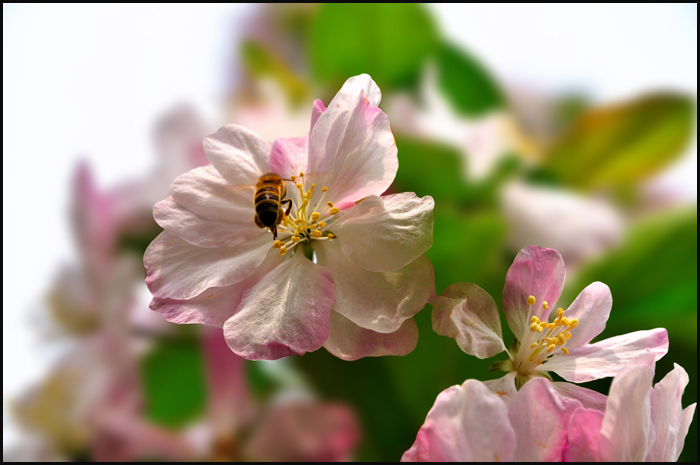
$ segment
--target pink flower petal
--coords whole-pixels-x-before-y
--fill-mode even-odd
[[[369,356],[374,357],[388,355],[406,355],[415,349],[418,339],[418,329],[413,318],[406,319],[396,332],[387,334],[375,332],[358,326],[348,319],[335,311],[331,311],[330,322],[330,334],[324,345],[329,352],[342,359],[350,361]]]
[[[564,453],[564,461],[571,462],[599,462],[598,449],[601,429],[604,417],[603,411],[595,410],[590,410],[581,408],[575,411],[569,424],[568,436],[569,448]]]
[[[613,380],[607,402],[604,420],[602,424],[599,451],[601,461],[644,461],[647,449],[647,442],[650,426],[650,407],[649,400],[654,373],[653,365],[654,361],[654,354],[644,354],[631,363],[627,363]]]
[[[278,174],[284,178],[289,179],[292,175],[297,176],[302,172],[308,172],[307,166],[308,160],[308,148],[309,136],[308,135],[290,138],[277,138],[273,143],[270,156],[270,171]]]
[[[563,453],[567,445],[568,425],[575,410],[581,408],[581,404],[575,400],[559,396],[551,385],[551,382],[543,378],[536,378],[526,383],[519,391],[517,396],[508,404],[509,419],[517,435],[517,444],[515,455],[519,461],[561,461]]]
[[[331,272],[320,266],[314,264],[298,251],[290,259],[286,260],[264,276],[246,292],[237,312],[224,325],[224,334],[229,345],[234,352],[248,360],[275,359],[290,355],[300,355],[320,348],[327,339],[330,329],[329,321],[331,308],[335,299],[335,293]]]
[[[536,316],[542,320],[546,320],[553,309],[564,285],[565,275],[565,266],[562,257],[556,250],[532,246],[528,246],[520,251],[508,271],[503,292],[503,309],[510,327],[517,338],[521,338],[529,328],[530,316]],[[530,313],[531,308],[527,302],[529,296],[535,296],[535,303]],[[543,309],[543,302],[548,302],[548,309]]]
[[[687,407],[683,412],[677,438],[677,446],[676,455],[673,461],[678,461],[679,456],[682,451],[685,440],[696,409],[696,402]]]
[[[506,350],[502,337],[501,325],[497,307],[492,297],[485,291],[475,284],[469,283],[455,283],[448,287],[441,296],[435,298],[430,302],[433,308],[432,319],[434,331],[438,334],[454,338],[461,349],[466,353],[482,359],[491,357]]]
[[[467,380],[463,385],[451,387],[440,393],[421,428],[413,445],[402,457],[402,462],[417,461],[513,461],[516,439],[516,433],[509,423],[507,406],[482,383],[476,380]]]
[[[603,412],[607,402],[607,397],[601,393],[567,382],[553,382],[551,385],[559,395],[579,401],[585,409],[591,409]]]
[[[658,383],[653,388],[650,396],[651,414],[655,436],[646,457],[646,461],[659,462],[666,462],[677,461],[684,444],[684,437],[680,437],[680,427],[683,417],[683,410],[681,402],[682,394],[689,381],[686,371],[678,365],[674,363],[674,369],[669,373]]]
[[[162,314],[167,321],[180,324],[204,324],[221,328],[228,319],[236,313],[246,291],[252,287],[264,276],[280,264],[281,260],[278,250],[270,248],[264,260],[248,278],[228,286],[208,288],[200,294],[190,299],[182,300],[154,297],[150,304],[151,309]]]
[[[192,245],[165,230],[150,244],[144,256],[144,264],[147,272],[146,283],[154,297],[184,300],[197,296],[209,288],[227,286],[243,280],[251,274],[263,260],[271,248],[270,236],[263,234],[231,247],[205,248]]]
[[[272,407],[252,434],[245,447],[245,456],[250,460],[279,462],[284,461],[306,462],[310,461],[331,462],[348,460],[360,437],[358,422],[353,411],[343,405],[337,404],[327,404],[310,401],[298,401]]]
[[[213,134],[206,137],[203,143],[205,152],[209,160],[219,173],[230,183],[234,185],[243,185],[255,183],[261,175],[270,171],[270,145],[256,134],[242,126],[230,124],[219,129]]]
[[[381,96],[378,88],[368,75],[361,75],[349,79],[330,103],[327,110],[319,117],[310,134],[308,168],[310,172],[327,173],[331,176],[324,180],[324,185],[329,188],[327,198],[335,203],[358,200],[370,195],[380,195],[393,183],[398,167],[397,150],[387,115],[377,107]]]
[[[584,382],[606,377],[616,376],[622,366],[643,354],[652,353],[657,361],[668,351],[668,336],[666,330],[661,328],[647,331],[639,331],[611,338],[574,349],[567,355],[560,355],[546,362],[538,367],[538,371],[553,371],[568,381],[575,382]]]
[[[360,267],[341,251],[340,239],[313,244],[317,256],[318,264],[328,269],[332,273],[336,292],[336,301],[333,309],[360,327],[382,333],[393,333],[399,329],[405,320],[414,316],[434,295],[434,274],[432,263],[423,255],[398,271],[381,273],[368,271]]]
[[[254,224],[254,186],[250,185],[246,188],[234,187],[211,166],[206,166],[191,170],[175,179],[170,186],[171,196],[154,206],[154,217],[163,228],[195,245],[206,247],[216,247],[224,245],[234,245],[264,232]]]
[[[516,396],[517,392],[515,382],[517,372],[513,371],[498,379],[484,381],[484,383],[491,391],[500,396],[501,399],[507,404]]]
[[[585,288],[566,311],[565,316],[570,320],[577,317],[579,324],[575,329],[571,331],[572,337],[568,341],[566,345],[571,350],[588,343],[595,337],[601,333],[604,329],[612,307],[612,296],[608,286],[600,282],[594,282]]]
[[[310,132],[312,131],[315,125],[322,113],[326,111],[327,109],[321,100],[315,100],[312,108],[312,112],[310,128]]]
[[[352,208],[332,225],[332,232],[341,239],[342,251],[357,264],[368,271],[396,271],[413,261],[431,247],[433,239],[433,214],[434,202],[431,196],[420,198],[413,193],[402,193],[383,197],[373,196],[368,197]]]

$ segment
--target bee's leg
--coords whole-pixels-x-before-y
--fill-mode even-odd
[[[277,227],[278,226],[274,225],[270,227],[271,232],[272,230],[274,240],[277,240]]]
[[[291,212],[292,204],[293,204],[292,199],[285,199],[280,202],[280,204],[288,203],[287,207],[284,213],[286,215],[284,216],[289,216],[290,210]]]

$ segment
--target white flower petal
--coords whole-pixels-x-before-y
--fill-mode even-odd
[[[408,192],[383,197],[371,196],[366,198],[352,208],[331,226],[331,231],[341,239],[342,250],[357,264],[370,271],[396,271],[414,260],[428,250],[432,244],[433,232],[433,214],[434,202],[431,196],[420,198],[413,193]]]
[[[392,333],[398,330],[406,319],[413,317],[434,295],[434,274],[432,263],[423,255],[398,271],[381,273],[368,271],[358,266],[341,251],[340,239],[314,243],[314,249],[317,255],[318,264],[331,271],[336,288],[336,301],[333,309],[359,326],[381,333]]]
[[[203,143],[205,152],[209,160],[219,173],[230,183],[234,185],[243,185],[255,183],[261,175],[270,171],[270,144],[251,131],[242,126],[230,124],[219,129],[213,134],[206,137]]]
[[[559,355],[539,366],[537,371],[553,371],[568,381],[573,382],[584,382],[606,377],[616,376],[620,369],[627,363],[641,355],[649,353],[654,354],[656,360],[660,359],[668,351],[668,338],[666,330],[661,328],[647,331],[639,331],[603,340],[594,344],[586,345],[573,350],[567,355]]]
[[[415,348],[418,340],[418,329],[413,318],[406,319],[396,332],[387,334],[375,332],[358,326],[348,319],[335,311],[331,311],[330,322],[330,334],[324,345],[327,350],[334,355],[344,360],[356,360],[360,358],[370,356],[374,357],[388,355],[407,355]]]
[[[565,316],[570,320],[575,318],[579,320],[579,325],[571,331],[572,336],[567,342],[567,347],[571,350],[588,343],[595,337],[601,333],[604,329],[612,307],[612,296],[608,286],[600,282],[594,282],[585,288],[566,311]]]
[[[502,337],[501,325],[497,307],[492,297],[485,291],[475,284],[469,283],[455,283],[448,287],[441,296],[434,298],[430,303],[433,308],[432,319],[433,330],[438,334],[454,338],[461,349],[466,353],[482,359],[491,357],[506,350]]]
[[[245,294],[237,312],[224,325],[224,334],[229,345],[235,353],[250,360],[276,359],[290,355],[302,355],[306,352],[315,350],[321,347],[327,339],[330,329],[329,322],[331,308],[335,299],[333,280],[329,271],[320,266],[314,264],[298,251],[290,259],[286,260],[264,276],[252,287]]]
[[[493,380],[484,381],[484,383],[491,391],[500,396],[501,399],[507,404],[516,396],[517,392],[515,382],[517,372],[509,372],[503,377]]]
[[[154,297],[182,300],[189,299],[200,294],[210,287],[219,287],[228,286],[247,278],[261,263],[271,248],[270,236],[264,234],[258,235],[245,242],[229,247],[204,248],[193,245],[165,230],[150,244],[144,256],[144,264],[147,272],[146,283]]]

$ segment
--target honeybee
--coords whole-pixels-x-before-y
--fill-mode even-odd
[[[255,210],[254,222],[260,228],[269,228],[273,234],[274,239],[277,240],[277,227],[284,219],[284,217],[289,215],[292,205],[292,199],[285,199],[286,193],[285,181],[290,181],[284,179],[276,173],[269,173],[261,175],[255,187],[255,194],[254,198]],[[286,204],[286,211],[281,207]]]

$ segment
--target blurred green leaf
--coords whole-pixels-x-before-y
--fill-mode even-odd
[[[634,321],[664,321],[666,327],[689,316],[696,318],[697,306],[697,209],[691,209],[656,215],[635,226],[631,231],[623,247],[581,270],[578,279],[567,288],[566,296],[569,302],[587,285],[594,281],[605,282],[611,289],[614,301],[611,324],[618,320],[626,325]],[[685,322],[678,329],[694,342],[697,337],[697,326],[688,327]]]
[[[141,371],[147,418],[155,423],[171,428],[182,427],[198,416],[204,411],[206,399],[206,387],[204,362],[200,347],[196,340],[168,340],[159,342],[141,361]]]
[[[248,71],[253,75],[257,77],[270,77],[286,92],[292,104],[299,103],[304,97],[308,91],[306,83],[279,57],[262,45],[253,41],[248,40],[242,43],[241,50],[242,60]]]
[[[406,3],[385,3],[345,4],[334,3],[321,5],[313,23],[310,36],[310,57],[313,74],[319,81],[334,84],[343,83],[348,77],[364,73],[370,74],[382,90],[416,80],[426,58],[432,54],[438,43],[437,28],[430,14],[423,5]]]
[[[692,127],[693,103],[687,96],[675,94],[662,93],[645,96],[630,102],[596,109],[586,112],[546,155],[544,167],[569,185],[585,189],[637,183],[656,173],[680,156],[688,141]]]
[[[453,106],[455,111],[468,116],[479,116],[504,106],[504,99],[496,82],[483,66],[466,52],[455,46],[448,44],[443,44],[438,54],[438,82],[441,89]]]

